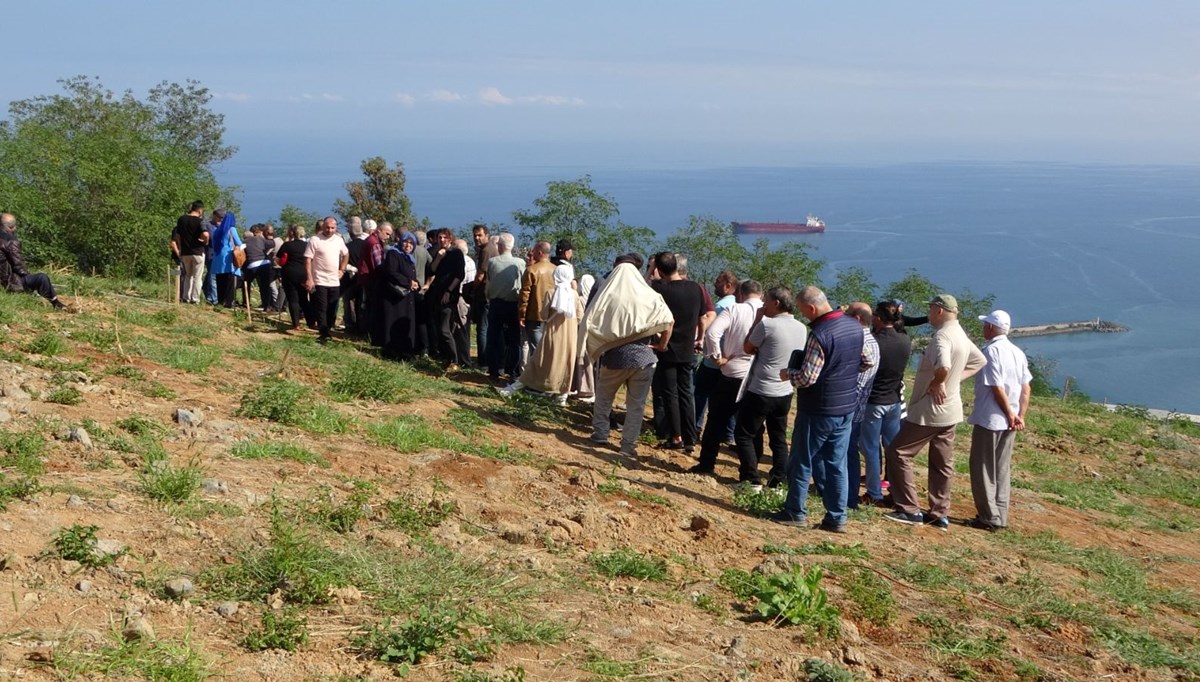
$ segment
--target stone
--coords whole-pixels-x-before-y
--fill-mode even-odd
[[[840,622],[842,640],[848,644],[861,644],[863,640],[856,624],[849,620],[843,619]]]
[[[351,585],[346,587],[329,589],[329,595],[336,600],[345,605],[353,605],[362,602],[362,594],[359,589]]]
[[[155,639],[155,635],[154,630],[149,621],[142,617],[138,616],[130,619],[122,630],[122,635],[126,642],[141,641],[151,641]]]
[[[84,506],[84,500],[77,495],[70,495],[66,502],[67,506],[74,507],[79,507]]]
[[[689,530],[696,534],[696,538],[701,538],[706,535],[712,524],[707,518],[697,515],[692,517],[689,526]]]
[[[599,478],[596,473],[590,470],[582,470],[569,477],[568,482],[572,485],[591,490],[597,488],[600,482]]]
[[[228,601],[217,604],[214,609],[216,613],[224,618],[228,618],[231,617],[237,613],[239,606],[237,602]]]
[[[31,399],[31,395],[20,386],[14,383],[4,385],[0,390],[0,393],[5,397],[11,398],[16,401],[27,401]]]
[[[87,593],[91,591],[92,587],[92,583],[87,580],[80,580],[74,585],[75,590],[81,593]]]
[[[96,543],[94,549],[97,554],[103,556],[113,556],[122,554],[128,551],[128,546],[120,541],[109,539],[99,539]]]
[[[229,488],[226,482],[218,479],[207,478],[201,481],[201,488],[205,493],[216,494],[229,494]]]
[[[178,578],[169,581],[163,586],[166,594],[173,599],[179,599],[194,593],[194,585],[188,578]]]
[[[203,421],[202,413],[198,410],[191,410],[183,408],[177,408],[173,418],[180,426],[191,427],[198,427]]]
[[[864,655],[858,648],[847,646],[842,649],[842,658],[843,662],[849,665],[856,665],[860,666],[865,664],[866,660]]]
[[[67,437],[67,440],[71,442],[77,442],[86,449],[93,449],[94,446],[89,434],[83,427],[74,427],[69,430]]]
[[[224,433],[239,431],[241,427],[234,421],[217,419],[210,422],[208,428],[213,431]]]
[[[512,544],[522,545],[530,543],[530,534],[527,530],[513,527],[501,529],[499,534],[500,538]]]
[[[745,658],[747,654],[745,651],[746,642],[744,637],[740,636],[735,636],[725,650],[723,655],[733,658]]]
[[[12,421],[13,417],[6,409],[0,407],[0,424],[4,424]]]

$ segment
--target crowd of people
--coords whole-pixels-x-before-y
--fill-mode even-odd
[[[619,453],[635,458],[648,405],[659,448],[699,456],[689,473],[714,477],[722,446],[732,449],[740,485],[756,491],[787,486],[784,507],[773,519],[783,525],[808,527],[807,499],[811,488],[826,509],[816,528],[843,533],[849,510],[865,505],[891,507],[888,520],[948,530],[954,429],[965,418],[960,383],[976,378],[970,470],[976,516],[967,524],[990,531],[1006,527],[1013,433],[1023,428],[1032,380],[1024,354],[1007,339],[1011,318],[1001,309],[981,318],[987,343],[981,351],[958,324],[958,301],[944,293],[928,301],[928,317],[907,317],[899,301],[832,303],[817,286],[795,291],[720,272],[710,290],[687,276],[687,257],[671,252],[620,255],[606,274],[576,276],[572,243],[538,241],[519,256],[512,233],[491,234],[487,225],[473,225],[470,244],[448,228],[398,233],[390,223],[350,218],[344,239],[333,216],[317,222],[309,239],[303,225],[289,225],[284,239],[275,238],[273,225],[255,224],[243,240],[232,214],[218,210],[203,224],[203,205],[196,201],[172,234],[172,250],[181,263],[180,300],[232,307],[239,277],[245,297],[256,284],[262,310],[289,311],[291,329],[314,328],[321,343],[331,338],[341,304],[344,334],[369,339],[385,358],[404,360],[427,354],[449,370],[482,369],[505,397],[524,390],[545,395],[564,405],[570,397],[593,405],[591,442],[607,445],[614,427],[621,431]],[[904,404],[904,376],[913,355],[908,326],[928,323],[934,332],[921,356],[909,400]],[[917,499],[912,460],[929,446],[928,512]],[[619,426],[612,412],[623,390],[625,418]],[[765,478],[759,469],[769,450],[770,465]]]

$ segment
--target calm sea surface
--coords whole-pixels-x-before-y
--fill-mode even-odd
[[[828,264],[825,280],[832,282],[838,269],[856,265],[868,268],[877,284],[888,284],[912,268],[945,288],[993,294],[1019,325],[1101,318],[1128,325],[1133,331],[1122,334],[1084,334],[1019,340],[1022,348],[1056,361],[1059,382],[1071,375],[1092,398],[1200,414],[1200,281],[1195,266],[1200,257],[1200,167],[1151,168],[1048,165],[917,164],[877,167],[731,168],[692,170],[592,170],[593,186],[617,200],[625,223],[649,226],[665,236],[686,223],[689,214],[710,214],[724,221],[800,221],[811,211],[827,220],[827,233],[803,237]],[[415,212],[440,225],[463,226],[476,220],[509,225],[513,209],[529,208],[549,180],[570,180],[589,172],[579,168],[408,168],[408,190]],[[343,193],[342,183],[357,176],[357,167],[291,163],[259,163],[233,160],[218,179],[243,187],[243,222],[269,219],[287,202],[324,214]]]

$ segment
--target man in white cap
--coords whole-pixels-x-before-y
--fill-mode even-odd
[[[967,523],[973,527],[990,531],[1007,527],[1012,453],[1016,431],[1023,430],[1031,392],[1032,377],[1025,354],[1007,338],[1012,323],[1009,314],[1001,309],[979,317],[984,324],[984,336],[987,342],[982,351],[987,361],[986,367],[975,376],[975,405],[968,422],[973,425],[970,456],[970,479],[977,516]]]
[[[885,519],[912,525],[927,524],[940,530],[947,531],[953,473],[953,448],[956,427],[964,416],[959,383],[976,374],[986,363],[984,356],[967,335],[958,322],[959,306],[954,296],[941,293],[929,301],[928,320],[934,332],[918,366],[905,420],[896,436],[885,451],[895,511]],[[927,518],[918,507],[912,460],[927,445],[929,446],[928,469],[928,493],[930,513]]]

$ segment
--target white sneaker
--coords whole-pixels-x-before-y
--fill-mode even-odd
[[[555,402],[557,406],[563,407],[567,406],[568,396],[567,394],[561,394],[556,397]]]
[[[518,380],[502,388],[495,389],[503,396],[508,398],[524,387]]]

